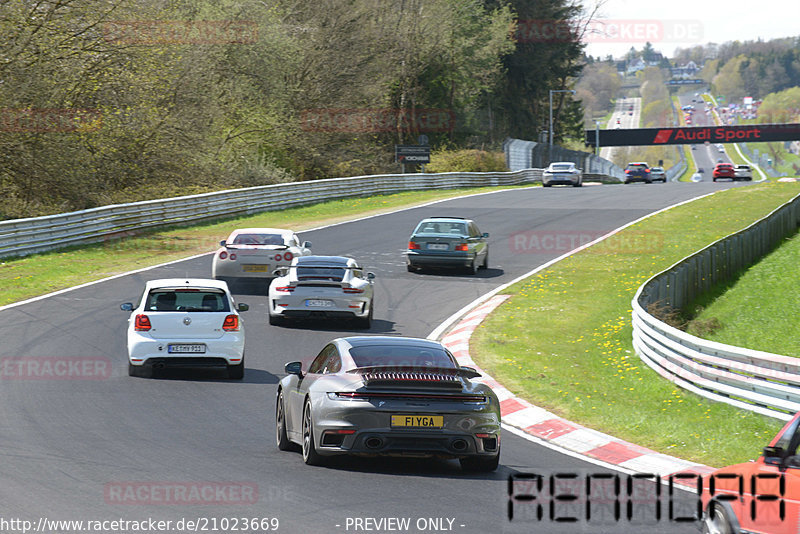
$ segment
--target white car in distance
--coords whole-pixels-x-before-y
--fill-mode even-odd
[[[555,184],[571,185],[575,187],[582,187],[582,173],[573,162],[553,162],[543,171],[542,178],[542,183],[543,187],[549,187]]]
[[[283,267],[276,270],[276,276],[270,284],[268,301],[270,325],[277,325],[286,319],[295,318],[352,318],[363,328],[370,328],[373,315],[374,273],[365,273],[359,264],[352,258],[338,256],[305,256],[294,259],[290,267]]]
[[[226,240],[220,242],[220,248],[215,252],[212,263],[212,278],[232,283],[241,280],[265,280],[271,278],[275,269],[289,266],[295,257],[311,255],[311,241],[301,242],[299,237],[291,230],[271,228],[245,228],[234,230]]]
[[[168,367],[193,368],[214,368],[226,370],[229,378],[242,380],[244,372],[245,331],[239,313],[248,310],[248,304],[236,305],[226,283],[218,280],[188,278],[190,279],[161,279],[148,281],[138,304],[127,302],[120,305],[121,310],[131,312],[128,323],[127,340],[130,376],[152,376],[152,370]]]

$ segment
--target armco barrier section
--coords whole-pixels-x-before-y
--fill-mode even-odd
[[[632,302],[633,344],[640,358],[663,377],[686,389],[706,397],[752,411],[785,420],[800,409],[800,359],[717,343],[690,335],[659,320],[650,313],[653,307],[669,310],[681,309],[691,304],[695,298],[718,283],[730,280],[742,270],[754,264],[795,232],[800,224],[800,194],[765,217],[744,229],[712,244],[651,278],[640,287]]]
[[[264,211],[281,209],[341,198],[386,194],[412,190],[445,189],[468,187],[517,185],[541,181],[541,169],[527,169],[516,172],[415,174],[381,175],[328,179],[262,186],[173,198],[114,205],[49,216],[12,220],[0,222],[0,257],[19,256],[58,249],[65,246],[105,241],[144,229],[185,224],[201,221],[242,216]]]

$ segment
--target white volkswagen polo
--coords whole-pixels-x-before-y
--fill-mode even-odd
[[[152,376],[153,369],[169,367],[218,368],[227,370],[229,379],[242,379],[244,372],[244,355],[245,331],[239,313],[248,309],[246,304],[236,305],[226,283],[222,281],[190,278],[186,279],[162,279],[148,281],[138,304],[127,302],[120,306],[123,311],[130,311],[127,338],[130,376]]]

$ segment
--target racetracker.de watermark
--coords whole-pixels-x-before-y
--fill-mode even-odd
[[[108,42],[116,44],[155,45],[206,45],[229,44],[251,44],[258,41],[258,26],[256,22],[231,20],[209,21],[151,20],[147,21],[113,21],[104,23],[101,27],[104,39]]]
[[[0,109],[0,131],[15,133],[57,133],[80,132],[90,132],[98,130],[102,125],[102,113],[96,109],[63,108],[40,108],[12,109]]]
[[[520,232],[510,235],[509,244],[511,253],[520,254],[564,253],[590,243],[607,234],[607,231],[592,231],[570,230],[550,231],[543,230]],[[663,249],[664,238],[661,232],[633,232],[629,232],[613,234],[595,245],[585,250],[589,252],[601,254],[653,254]]]
[[[582,20],[549,20],[523,19],[518,21],[514,36],[518,43],[561,43],[574,41],[579,35],[583,43],[651,43],[670,42],[697,43],[701,41],[703,36],[703,23],[698,20],[642,19],[596,19],[588,21]]]
[[[304,110],[300,115],[300,126],[305,131],[347,133],[372,133],[406,131],[423,132],[451,132],[455,127],[455,115],[452,110],[442,109],[420,109],[412,110],[388,109],[312,109]]]
[[[118,505],[251,505],[257,503],[259,499],[258,485],[254,482],[230,481],[156,481],[150,482],[132,481],[108,482],[104,487],[104,499],[107,504]]]
[[[10,357],[0,359],[0,380],[101,380],[108,379],[111,375],[112,364],[110,359],[106,357],[55,357]]]

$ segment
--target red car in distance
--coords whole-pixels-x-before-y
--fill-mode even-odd
[[[717,181],[718,178],[727,178],[731,180],[735,180],[735,172],[733,164],[729,163],[719,163],[716,164],[712,174],[713,181]]]

